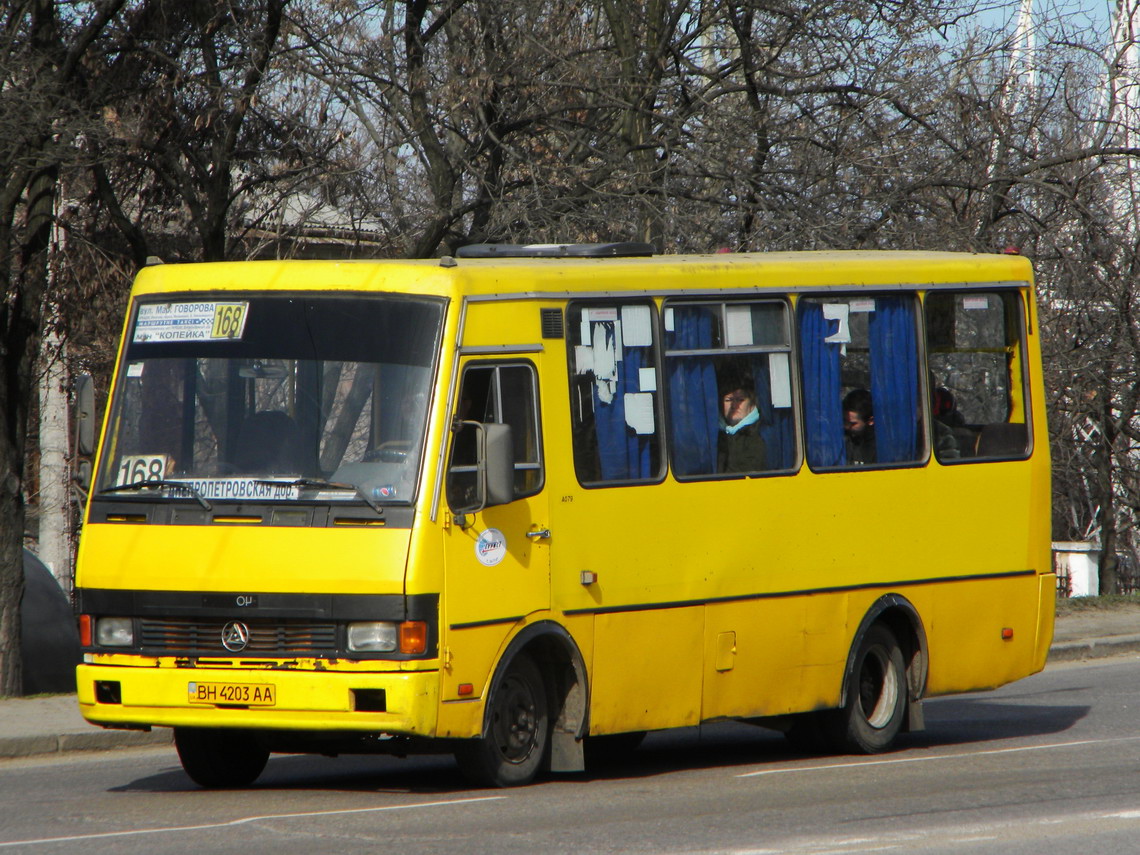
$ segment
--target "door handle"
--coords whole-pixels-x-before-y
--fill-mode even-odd
[[[550,538],[551,534],[550,530],[547,527],[542,529],[537,529],[526,532],[526,537],[530,538],[534,540]]]

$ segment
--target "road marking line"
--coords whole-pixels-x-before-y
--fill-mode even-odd
[[[13,841],[0,841],[0,848],[64,842],[91,841],[101,839],[158,834],[178,833],[234,827],[261,821],[332,816],[472,804],[505,799],[507,796],[485,796],[414,804],[348,809],[253,816],[228,821],[189,826],[161,827],[48,838]]]
[[[993,749],[971,752],[915,757],[900,757],[889,759],[831,764],[818,766],[768,769],[738,774],[737,778],[746,778],[771,775],[854,768],[881,765],[925,762],[1034,751],[1136,741],[1140,740],[1139,736],[1097,740],[1082,740],[1069,742],[999,749]]]

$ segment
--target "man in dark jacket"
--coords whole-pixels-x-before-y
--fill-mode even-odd
[[[759,413],[752,379],[747,376],[721,383],[721,416],[717,447],[717,471],[721,473],[762,471],[765,467],[766,449],[764,441],[760,434]]]
[[[866,389],[854,389],[844,397],[842,404],[844,423],[846,458],[848,464],[855,465],[874,464],[877,460],[877,449],[876,445],[872,396]]]

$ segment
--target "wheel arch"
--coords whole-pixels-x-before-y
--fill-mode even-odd
[[[588,678],[584,659],[578,646],[568,631],[555,621],[543,620],[524,627],[508,644],[496,667],[488,692],[488,700],[493,696],[514,659],[522,654],[530,656],[541,671],[551,713],[550,766],[554,772],[584,771],[583,741],[587,725],[588,697]],[[482,735],[487,736],[490,723],[490,703],[484,705]]]
[[[889,593],[876,600],[864,615],[850,645],[844,672],[839,705],[845,704],[854,679],[856,656],[867,632],[874,625],[881,624],[890,629],[902,650],[907,679],[907,719],[903,726],[905,730],[915,731],[923,729],[923,719],[921,703],[925,690],[929,663],[927,638],[923,622],[916,607],[905,597],[896,593]]]

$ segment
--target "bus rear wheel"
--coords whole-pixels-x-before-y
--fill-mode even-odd
[[[489,700],[489,717],[486,735],[482,738],[464,741],[456,751],[456,759],[464,776],[473,783],[481,786],[502,787],[522,785],[532,781],[544,762],[549,740],[548,704],[541,672],[529,656],[520,653],[511,663]]]
[[[257,779],[266,765],[269,755],[268,750],[261,746],[251,734],[236,730],[189,728],[175,728],[174,741],[183,768],[194,782],[205,788],[238,788],[247,786]]]
[[[893,633],[885,625],[877,624],[869,628],[857,649],[851,683],[847,688],[846,701],[842,708],[826,715],[826,728],[833,746],[838,750],[850,753],[871,754],[889,749],[903,726],[907,703],[907,679],[902,651]]]

